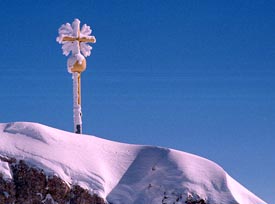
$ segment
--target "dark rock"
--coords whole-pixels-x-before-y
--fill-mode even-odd
[[[192,197],[194,196],[189,195],[186,200],[185,203],[188,204],[207,204],[206,201],[200,198],[198,197],[200,196],[196,196],[196,198]]]
[[[13,182],[11,181],[7,181],[3,179],[3,175],[1,173],[0,176],[0,202],[1,204],[4,203],[2,204],[10,203],[14,203],[15,201],[15,187]]]
[[[28,165],[22,160],[17,163],[16,159],[12,158],[0,157],[0,160],[3,161],[8,162],[10,167],[12,171],[13,179],[11,180],[7,180],[3,179],[3,175],[0,173],[0,204],[67,204],[106,204],[103,198],[96,195],[92,195],[86,190],[77,185],[73,186],[68,186],[63,180],[56,176],[47,177],[42,169],[33,168]]]
[[[41,202],[41,195],[45,195],[46,194],[46,190],[45,188],[47,183],[45,174],[44,174],[43,170],[33,169],[35,168],[30,168],[25,162],[21,160],[18,164],[12,165],[13,179],[15,185],[16,201],[15,203],[19,203],[32,204]]]
[[[47,186],[47,193],[51,195],[54,200],[60,204],[64,204],[68,201],[70,200],[70,188],[63,180],[56,176],[52,176],[54,177],[48,179]]]

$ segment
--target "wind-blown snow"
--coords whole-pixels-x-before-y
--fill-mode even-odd
[[[179,199],[180,195],[189,195],[198,196],[214,204],[218,203],[229,204],[235,203],[246,204],[262,204],[266,203],[253,194],[232,178],[218,165],[208,160],[198,156],[171,149],[158,147],[126,144],[110,141],[91,136],[74,134],[34,123],[18,122],[19,123],[0,124],[0,157],[13,157],[24,160],[30,165],[43,168],[48,175],[57,175],[69,184],[78,184],[87,189],[92,193],[96,193],[105,198],[112,204],[159,204],[165,199],[167,204],[172,203],[185,203]],[[12,178],[10,173],[9,166],[4,162],[0,162],[0,172],[8,179]]]

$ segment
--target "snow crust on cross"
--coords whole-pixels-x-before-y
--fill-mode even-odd
[[[68,56],[71,52],[71,54],[67,61],[67,68],[69,73],[75,72],[73,70],[74,66],[79,65],[83,65],[84,69],[85,71],[86,65],[85,57],[90,56],[92,48],[88,43],[93,43],[97,42],[95,36],[91,36],[92,31],[89,25],[84,24],[80,30],[80,21],[79,19],[75,19],[72,24],[68,23],[64,24],[60,27],[58,31],[59,35],[56,39],[56,41],[62,45],[63,55]],[[83,64],[81,63],[85,63],[85,65]]]

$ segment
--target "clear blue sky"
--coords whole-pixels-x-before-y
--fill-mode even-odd
[[[149,0],[133,1],[108,0],[48,1],[37,0],[23,1],[0,0],[0,36],[1,40],[0,55],[0,107],[1,122],[20,121],[33,121],[69,131],[73,131],[72,108],[72,79],[66,68],[66,58],[62,53],[61,47],[55,40],[58,28],[64,23],[71,22],[76,18],[91,26],[98,42],[93,46],[93,53],[87,60],[87,69],[83,74],[82,82],[83,124],[84,133],[90,134],[121,142],[164,146],[196,154],[217,162],[233,177],[257,195],[270,203],[274,203],[275,197],[275,36],[275,1],[243,0],[225,0],[209,1],[185,0],[163,1]]]

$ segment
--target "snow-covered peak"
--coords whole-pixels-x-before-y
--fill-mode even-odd
[[[78,184],[92,193],[96,193],[104,198],[109,202],[113,204],[157,204],[162,203],[173,204],[184,204],[183,197],[192,196],[197,196],[207,201],[207,203],[220,203],[227,204],[231,203],[250,204],[262,204],[266,203],[249,191],[231,177],[218,165],[211,161],[195,155],[171,149],[151,146],[133,145],[115,142],[88,135],[78,135],[34,123],[18,122],[19,123],[0,124],[0,158],[11,157],[26,161],[29,165],[44,169],[45,172],[50,175],[56,175],[64,180],[67,184]],[[7,179],[11,177],[8,165],[3,160],[0,164],[0,171]]]

